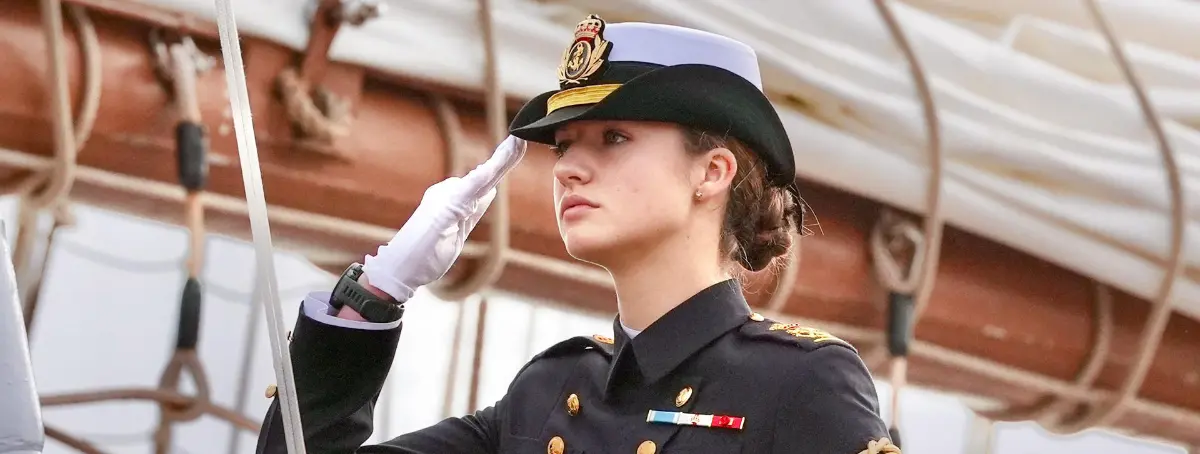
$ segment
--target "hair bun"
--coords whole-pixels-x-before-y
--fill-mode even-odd
[[[751,229],[745,229],[739,237],[738,242],[742,252],[737,255],[742,266],[751,271],[760,271],[768,267],[776,258],[786,254],[792,245],[791,222],[794,210],[793,203],[789,194],[777,188],[767,189],[765,196],[759,199],[760,205],[757,210],[753,210],[752,221],[743,224]]]

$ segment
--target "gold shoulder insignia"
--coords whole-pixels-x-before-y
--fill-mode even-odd
[[[793,324],[773,323],[768,330],[773,331],[783,331],[795,337],[812,339],[815,342],[819,343],[827,341],[837,341],[845,343],[846,342],[824,331],[813,328],[801,326],[797,324]]]
[[[581,354],[588,351],[598,351],[606,356],[611,357],[613,353],[614,346],[610,337],[606,343],[605,336],[595,335],[597,336],[578,336],[567,339],[560,342],[539,353],[532,358],[531,362],[546,358],[577,354]]]
[[[575,30],[573,42],[563,53],[558,70],[558,77],[561,87],[571,84],[578,85],[600,70],[605,63],[612,48],[611,42],[604,39],[603,34],[605,23],[599,16],[592,14],[578,24]]]
[[[614,344],[614,338],[597,334],[592,336],[594,340],[598,342],[611,345]]]
[[[825,331],[815,328],[809,327],[794,323],[780,323],[755,313],[750,315],[749,320],[741,329],[742,333],[751,337],[799,346],[806,350],[812,350],[832,345],[839,345],[857,352],[853,345]]]
[[[867,448],[859,452],[858,454],[902,454],[901,449],[895,445],[887,438],[882,438],[878,440],[873,440],[869,442]]]

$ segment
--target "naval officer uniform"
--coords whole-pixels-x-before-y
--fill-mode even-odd
[[[505,395],[491,406],[376,445],[362,446],[372,433],[373,410],[391,366],[402,329],[403,304],[374,296],[357,284],[362,267],[349,267],[331,294],[310,294],[303,302],[290,347],[306,447],[310,453],[479,454],[745,453],[812,454],[899,453],[880,417],[875,385],[856,350],[844,341],[817,329],[772,321],[751,311],[736,280],[727,280],[700,291],[639,333],[614,320],[613,336],[582,336],[564,340],[532,358],[514,377]],[[776,185],[794,185],[794,163],[786,133],[762,91],[756,56],[747,46],[719,35],[657,24],[607,24],[594,15],[581,22],[559,68],[560,88],[531,100],[513,122],[512,135],[537,142],[553,142],[553,128],[568,120],[598,118],[673,122],[711,130],[727,131],[761,154]],[[286,453],[279,399],[270,405],[260,434],[258,453]],[[332,316],[345,304],[353,308],[369,322],[350,321]]]

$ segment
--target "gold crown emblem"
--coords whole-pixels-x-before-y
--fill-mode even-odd
[[[612,43],[604,39],[603,34],[606,23],[597,15],[593,14],[577,24],[572,43],[564,52],[558,70],[558,78],[561,86],[581,84],[602,68],[612,47]]]
[[[596,37],[602,32],[605,22],[596,15],[595,14],[587,16],[589,17],[582,21],[577,25],[574,36],[576,40],[583,38],[591,39]]]

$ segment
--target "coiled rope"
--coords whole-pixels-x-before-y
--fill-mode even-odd
[[[251,113],[250,103],[235,16],[230,0],[214,0],[230,103],[238,149],[257,266],[256,271],[262,282],[260,298],[266,314],[274,368],[277,382],[287,449],[290,454],[302,454],[306,453],[292,367],[278,295],[278,284],[274,264],[274,253],[267,214],[267,209]]]

